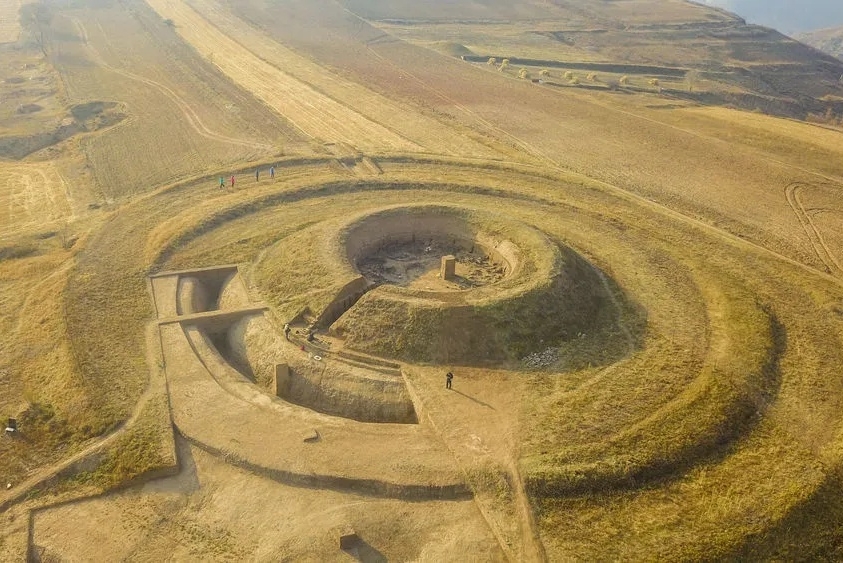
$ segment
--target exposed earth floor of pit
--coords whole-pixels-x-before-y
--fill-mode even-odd
[[[391,284],[414,289],[445,291],[459,290],[488,285],[502,280],[506,274],[505,267],[494,262],[478,247],[467,248],[459,243],[439,240],[425,241],[418,240],[410,242],[395,242],[389,243],[359,261],[357,266],[362,275],[371,282],[377,284]],[[448,255],[456,258],[455,275],[452,279],[443,279],[440,270],[442,258]]]

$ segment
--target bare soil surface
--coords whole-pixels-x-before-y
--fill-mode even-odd
[[[449,241],[432,240],[406,243],[390,243],[359,261],[357,265],[363,275],[374,284],[386,283],[406,287],[438,291],[458,290],[484,286],[503,279],[505,273],[503,267],[494,263],[481,252],[465,249],[463,245],[449,244]],[[440,274],[442,258],[446,256],[454,256],[456,260],[456,277],[450,280],[443,279]]]
[[[374,499],[352,494],[290,487],[233,467],[179,439],[179,454],[183,469],[178,476],[157,481],[105,498],[88,500],[41,512],[36,517],[35,552],[42,558],[118,560],[133,559],[277,560],[286,559],[317,561],[345,560],[357,557],[366,560],[443,560],[455,553],[471,553],[486,561],[504,561],[503,555],[471,501],[414,503],[402,501]],[[349,528],[363,540],[355,554],[339,550],[339,535]],[[245,497],[257,501],[244,504]]]

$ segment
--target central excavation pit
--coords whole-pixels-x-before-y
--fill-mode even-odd
[[[347,234],[346,243],[349,262],[372,286],[391,285],[413,290],[432,291],[457,291],[478,288],[498,283],[511,274],[517,265],[517,248],[512,243],[486,234],[463,213],[449,208],[431,206],[420,208],[405,208],[368,217],[355,224]]]
[[[376,285],[391,284],[416,289],[448,291],[475,288],[495,283],[505,278],[507,266],[499,260],[495,261],[483,248],[471,241],[452,238],[442,238],[414,239],[408,240],[389,240],[371,253],[358,259],[357,266],[359,271],[367,280]],[[455,259],[454,275],[443,275],[442,261],[451,256]]]

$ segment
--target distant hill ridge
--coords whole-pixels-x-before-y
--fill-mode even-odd
[[[795,38],[802,42],[818,49],[839,59],[843,60],[843,26],[831,28],[823,29],[811,32],[797,34]]]
[[[428,35],[422,43],[428,48],[478,64],[492,59],[539,69],[579,70],[585,74],[607,74],[606,79],[619,80],[625,75],[637,75],[651,86],[654,79],[674,83],[661,85],[670,95],[707,105],[723,105],[800,119],[843,115],[843,61],[785,35],[773,27],[745,22],[763,6],[771,6],[771,14],[792,12],[786,9],[795,0],[755,2],[748,0],[425,0],[337,0],[346,9],[383,27],[390,34],[416,41]],[[801,0],[805,12],[815,5],[838,6],[843,0]],[[497,40],[490,38],[490,29],[502,34]]]
[[[843,26],[843,2],[837,0],[700,0],[700,3],[724,8],[738,14],[749,22],[772,27],[788,34],[793,34],[834,26]]]

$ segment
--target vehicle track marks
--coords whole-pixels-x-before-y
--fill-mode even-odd
[[[843,267],[827,243],[821,231],[814,222],[805,206],[801,197],[805,188],[813,187],[812,185],[796,182],[785,187],[785,194],[787,201],[803,228],[817,256],[827,269],[830,274],[840,277],[843,273]]]
[[[59,220],[72,218],[72,202],[67,184],[62,177],[53,163],[27,164],[9,164],[0,165],[0,204],[3,209],[3,219],[0,223],[0,239],[9,238],[25,232],[33,231]]]
[[[159,91],[177,106],[192,129],[199,135],[207,139],[214,141],[262,150],[273,150],[273,146],[269,144],[232,138],[215,132],[206,126],[198,115],[188,103],[170,88],[165,85],[150,79],[110,65],[89,42],[86,30],[81,21],[76,18],[71,18],[85,46],[95,63],[109,71],[151,87]]]

